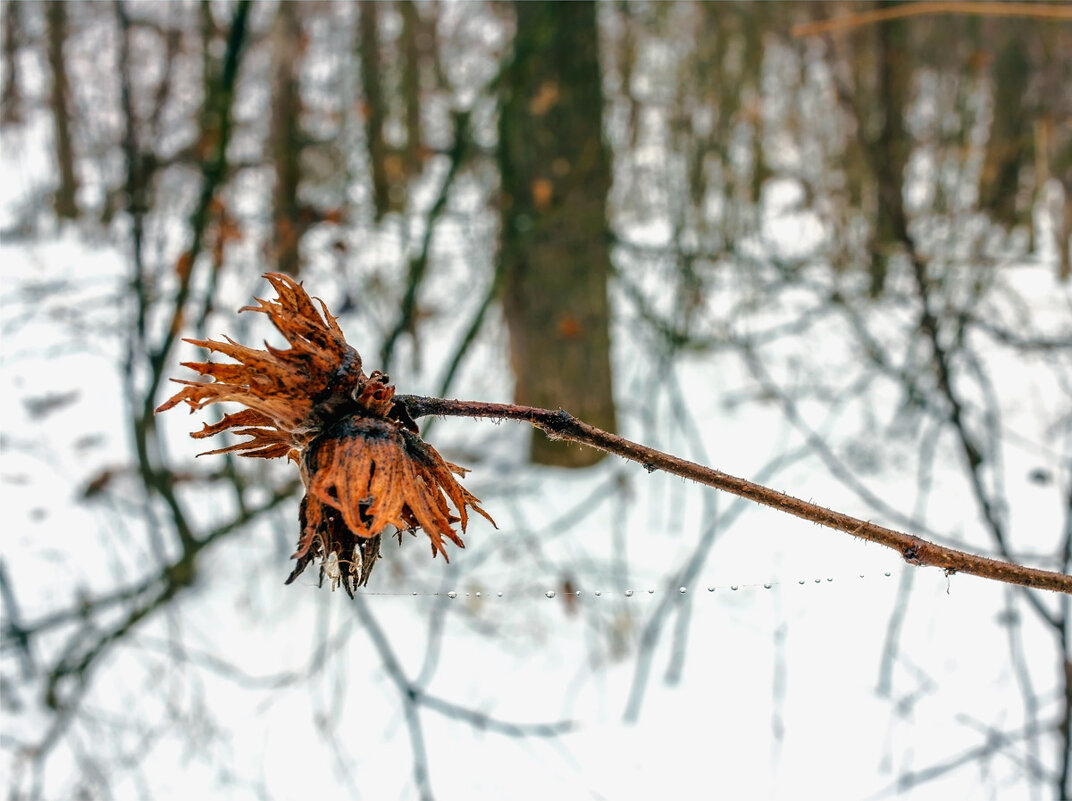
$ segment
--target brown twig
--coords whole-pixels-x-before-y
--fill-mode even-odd
[[[921,538],[856,518],[690,461],[673,456],[604,431],[575,418],[564,410],[555,411],[518,405],[454,400],[416,396],[400,396],[413,418],[436,415],[522,420],[540,429],[553,439],[563,439],[590,446],[641,464],[650,472],[661,470],[731,493],[752,501],[896,550],[910,565],[939,567],[950,573],[965,573],[1011,584],[1072,594],[1072,575],[1029,567],[980,556],[940,545]]]
[[[838,33],[865,26],[915,16],[950,15],[964,15],[1024,18],[1072,21],[1072,6],[1066,5],[1016,2],[958,2],[950,0],[936,0],[932,2],[919,2],[905,3],[898,6],[794,25],[790,29],[791,36],[798,38],[833,33]]]

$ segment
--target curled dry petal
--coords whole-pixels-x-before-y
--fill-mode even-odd
[[[444,539],[464,548],[455,524],[465,531],[469,507],[493,523],[476,498],[453,477],[466,471],[444,460],[432,446],[422,440],[404,405],[394,399],[395,389],[379,370],[365,376],[359,352],[347,344],[336,320],[321,301],[319,310],[299,283],[287,276],[273,272],[265,276],[278,296],[241,309],[266,314],[291,347],[253,349],[230,340],[185,340],[231,359],[235,363],[189,362],[183,365],[212,380],[208,382],[174,380],[184,387],[156,410],[161,413],[183,402],[193,411],[218,402],[236,402],[246,407],[190,435],[202,439],[227,431],[250,438],[203,454],[235,453],[245,457],[270,458],[286,456],[299,465],[307,493],[301,503],[301,531],[290,583],[314,560],[320,560],[321,574],[350,591],[366,583],[378,556],[382,534],[389,528],[399,533],[422,529],[430,540],[433,554],[447,556]]]

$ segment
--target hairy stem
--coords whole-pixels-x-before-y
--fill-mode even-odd
[[[896,550],[910,565],[939,567],[950,573],[965,573],[1011,584],[1072,594],[1072,575],[1038,569],[968,553],[850,516],[791,496],[750,481],[659,451],[597,428],[577,419],[563,410],[556,411],[524,406],[412,396],[399,396],[413,418],[435,415],[522,420],[544,431],[549,437],[584,444],[641,464],[649,471],[662,470],[702,484],[726,491],[752,501]]]

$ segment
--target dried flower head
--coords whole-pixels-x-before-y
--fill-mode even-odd
[[[306,492],[300,507],[301,534],[294,557],[298,562],[286,583],[292,582],[313,560],[319,560],[321,583],[326,576],[334,586],[341,583],[349,593],[366,583],[377,560],[382,533],[390,526],[399,534],[421,528],[430,539],[433,555],[440,553],[449,561],[443,538],[465,547],[454,523],[465,532],[469,507],[495,524],[476,499],[453,477],[467,471],[443,459],[432,446],[423,441],[404,404],[394,398],[395,389],[380,371],[365,375],[359,353],[347,343],[336,321],[322,301],[318,310],[299,283],[279,273],[266,274],[278,298],[240,309],[265,313],[291,346],[280,350],[265,343],[265,350],[250,349],[233,341],[185,340],[192,344],[231,358],[236,364],[188,362],[182,364],[211,379],[209,383],[172,379],[185,387],[158,408],[159,413],[184,402],[194,411],[216,402],[238,402],[246,407],[190,435],[201,439],[229,430],[250,439],[205,453],[236,453],[245,457],[274,458],[285,456],[299,465]]]

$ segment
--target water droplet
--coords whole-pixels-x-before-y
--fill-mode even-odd
[[[582,591],[578,589],[578,590],[575,591],[574,594],[576,597],[581,597],[582,593]]]
[[[498,591],[496,594],[498,595],[496,596],[501,598],[503,596],[503,592],[501,591]]]
[[[685,586],[681,586],[678,590],[680,594],[684,594],[687,592],[687,588]]]
[[[448,598],[453,599],[457,598],[457,592],[453,591],[451,591],[447,593]]]
[[[602,591],[600,590],[598,590],[594,593],[597,597],[602,595]]]
[[[772,584],[770,583],[764,583],[763,587],[768,590],[772,588]]]
[[[865,576],[864,574],[859,574],[859,576],[862,580]]]
[[[826,578],[827,582],[832,582],[833,580],[833,578],[831,577]]]
[[[713,586],[708,586],[708,589],[707,587],[708,592],[714,592],[716,588]]]
[[[818,579],[818,578],[814,580],[814,583],[818,584],[821,583],[821,579]]]
[[[479,591],[475,593],[475,597],[479,598],[482,597],[481,591],[480,593]]]
[[[625,596],[630,597],[634,594],[632,589],[628,589],[624,592]]]
[[[417,596],[418,594],[418,592],[417,591],[413,591],[412,594],[412,596]]]
[[[887,577],[890,577],[891,575],[891,573],[890,572],[886,572],[883,574]]]
[[[737,585],[731,585],[731,590],[733,591],[737,591],[739,588],[739,586]]]
[[[803,585],[805,584],[805,580],[799,580],[798,583],[799,585]]]
[[[466,592],[465,595],[466,597],[470,597],[470,592]]]
[[[650,588],[648,590],[649,595],[650,594],[654,594],[655,590]]]
[[[554,590],[549,590],[545,592],[545,597],[551,599],[555,598],[556,594]]]

